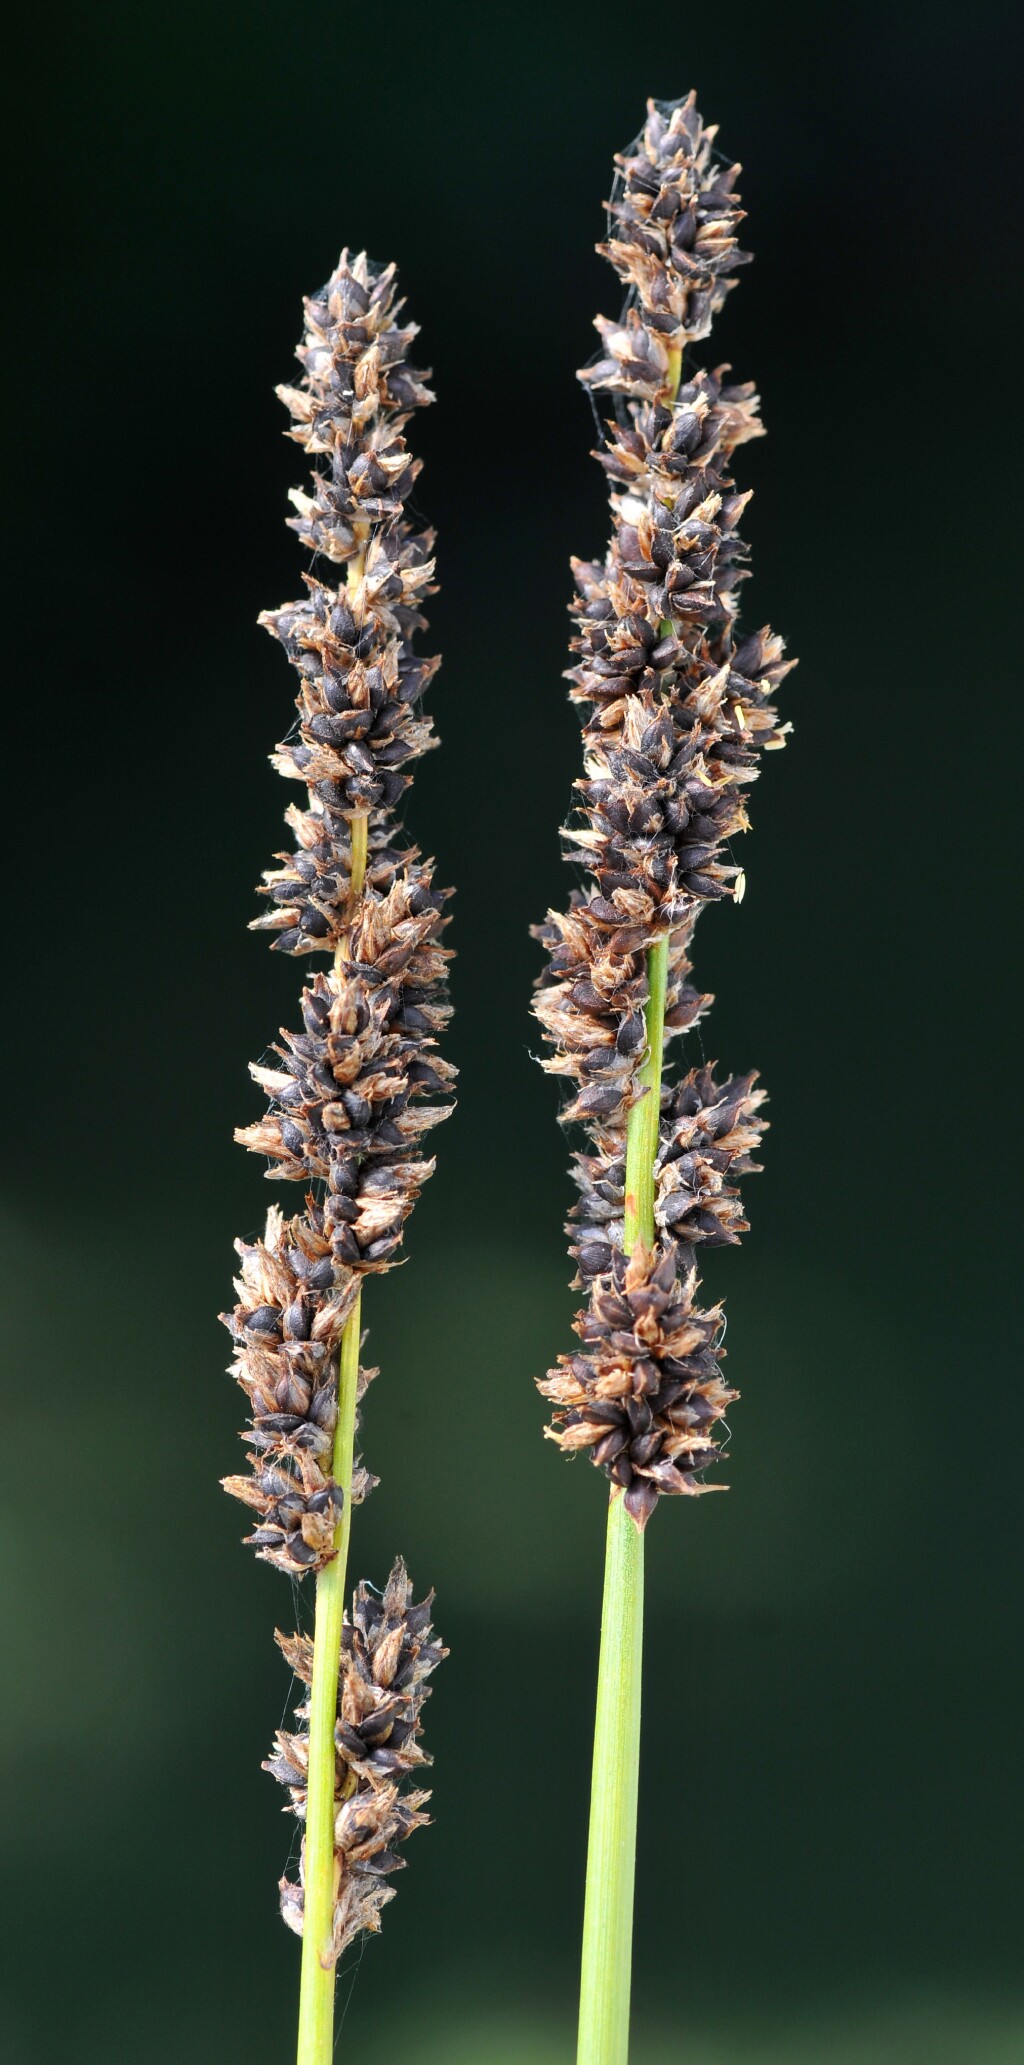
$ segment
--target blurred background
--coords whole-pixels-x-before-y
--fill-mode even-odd
[[[589,405],[573,379],[619,290],[594,249],[614,152],[638,130],[645,98],[697,91],[742,179],[755,261],[719,323],[711,353],[760,385],[770,438],[741,455],[754,555],[746,621],[773,620],[802,660],[784,695],[796,735],[754,793],[746,902],[703,919],[697,976],[718,994],[703,1051],[765,1076],[772,1123],[748,1241],[706,1273],[728,1300],[734,1436],[729,1497],[661,1509],[648,1537],[649,1607],[636,1947],[636,2065],[1003,2065],[1024,2048],[1019,1970],[1019,1387],[1017,1381],[1016,959],[1007,916],[1017,872],[1020,673],[1008,614],[1019,560],[1009,446],[1018,428],[1020,120],[1009,8],[752,6],[674,15],[606,5],[362,9],[100,3],[22,15],[14,71],[6,434],[10,879],[2,1193],[5,1356],[2,2065],[193,2065],[291,2057],[298,1955],[275,1910],[293,1829],[261,1764],[290,1692],[271,1631],[294,1611],[285,1582],[238,1545],[244,1516],[216,1488],[238,1455],[239,1396],[223,1376],[234,1235],[254,1233],[273,1194],[230,1133],[260,1109],[246,1066],[294,1016],[299,969],[245,931],[288,797],[265,757],[290,723],[291,673],[255,615],[299,591],[301,558],[283,519],[302,466],[272,388],[290,376],[302,305],[347,243],[398,261],[441,402],[414,426],[443,585],[430,613],[442,749],[418,773],[409,822],[458,890],[452,1037],[462,1091],[398,1271],[367,1297],[376,1384],[365,1408],[364,1452],[383,1484],[356,1521],[354,1570],[380,1582],[401,1549],[452,1650],[428,1710],[436,1825],[414,1842],[381,1938],[344,1962],[340,2052],[414,2064],[569,2065],[573,2027],[603,1534],[604,1480],[546,1446],[533,1379],[570,1340],[566,1151],[527,999],[539,959],[527,927],[568,891],[557,840],[580,750],[565,690],[569,553],[600,554],[608,528]]]

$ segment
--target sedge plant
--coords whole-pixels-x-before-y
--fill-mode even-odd
[[[719,1489],[705,1474],[721,1458],[724,1414],[737,1394],[723,1377],[723,1307],[700,1303],[697,1249],[736,1242],[745,1230],[735,1179],[749,1170],[764,1126],[754,1074],[718,1078],[710,1065],[667,1071],[665,1048],[696,1025],[712,1000],[692,986],[689,951],[696,921],[706,904],[743,895],[731,841],[748,826],[745,798],[762,753],[785,743],[771,695],[792,664],[768,628],[740,636],[736,601],[746,554],[737,528],[747,500],[730,475],[734,451],[761,431],[755,391],[694,360],[745,256],[738,247],[737,167],[721,159],[691,97],[669,107],[651,102],[640,138],[618,159],[606,241],[598,246],[627,289],[620,319],[596,318],[601,352],[579,378],[613,401],[597,457],[609,481],[613,534],[603,563],[574,562],[576,634],[570,693],[583,718],[584,771],[565,841],[583,882],[537,932],[549,954],[534,1006],[553,1050],[543,1065],[573,1083],[563,1119],[583,1126],[589,1139],[573,1162],[578,1193],[568,1228],[586,1303],[575,1324],[581,1347],[561,1357],[539,1386],[556,1410],[547,1432],[569,1455],[583,1449],[610,1481],[581,1970],[578,2065],[626,2065],[640,1743],[644,1533],[661,1499]]]
[[[306,301],[300,384],[278,389],[315,471],[308,491],[294,490],[291,526],[312,558],[302,599],[261,617],[298,673],[297,720],[273,760],[307,795],[286,813],[294,845],[264,877],[265,913],[255,921],[277,950],[313,961],[300,1001],[301,1029],[283,1032],[270,1060],[251,1069],[269,1103],[264,1117],[235,1136],[268,1162],[267,1176],[303,1185],[302,1209],[289,1218],[273,1205],[262,1240],[239,1243],[238,1303],[225,1318],[236,1345],[233,1370],[249,1401],[247,1471],[224,1481],[254,1512],[256,1554],[315,1590],[314,1636],[278,1634],[278,1643],[305,1693],[293,1728],[280,1731],[266,1768],[283,1784],[303,1829],[297,1877],[281,1880],[282,1916],[302,1938],[297,2065],[331,2065],[336,1961],[361,1931],[376,1931],[404,1839],[427,1819],[415,1776],[427,1760],[418,1738],[427,1678],[444,1654],[431,1633],[431,1597],[416,1605],[404,1564],[397,1560],[382,1595],[360,1582],[345,1613],[351,1511],[375,1484],[356,1454],[359,1402],[374,1371],[360,1367],[363,1280],[394,1265],[408,1214],[434,1163],[423,1154],[424,1134],[446,1114],[453,1068],[437,1054],[436,1036],[448,1019],[444,903],[432,869],[397,823],[414,760],[436,743],[421,701],[438,663],[413,651],[433,577],[432,534],[411,523],[405,505],[419,470],[402,434],[413,411],[433,398],[407,356],[417,328],[402,322],[394,271],[345,252],[324,289]]]

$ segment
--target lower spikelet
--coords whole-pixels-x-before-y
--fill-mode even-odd
[[[286,1221],[277,1206],[269,1209],[264,1241],[235,1243],[241,1259],[237,1306],[222,1318],[237,1344],[231,1371],[249,1399],[251,1415],[246,1434],[250,1474],[223,1478],[224,1488],[256,1512],[258,1524],[247,1540],[260,1556],[293,1577],[324,1567],[333,1557],[333,1534],[344,1498],[329,1469],[337,1416],[337,1363],[340,1338],[354,1307],[359,1281],[357,1273],[336,1261],[323,1212],[311,1202],[306,1213]],[[354,1503],[361,1501],[377,1481],[357,1463],[350,1492]],[[376,1370],[360,1369],[357,1395],[362,1397]]]
[[[567,1452],[588,1448],[592,1459],[623,1492],[626,1508],[639,1527],[644,1528],[661,1494],[695,1494],[715,1488],[695,1480],[721,1453],[712,1431],[737,1393],[727,1388],[720,1374],[722,1306],[701,1310],[696,1303],[698,1280],[693,1249],[668,1242],[652,1250],[637,1242],[629,1256],[614,1250],[609,1273],[593,1281],[589,1305],[576,1321],[584,1352],[563,1356],[538,1388],[558,1406],[549,1435]]]
[[[395,1847],[430,1818],[423,1811],[430,1793],[403,1781],[430,1762],[419,1742],[421,1707],[430,1690],[425,1681],[448,1652],[434,1640],[431,1618],[433,1594],[415,1606],[405,1564],[397,1559],[382,1598],[365,1583],[359,1584],[344,1623],[336,1724],[335,1837],[336,1879],[332,1951],[335,1962],[359,1931],[379,1931],[381,1909],[394,1895],[387,1877],[405,1863]],[[290,1793],[290,1812],[305,1820],[308,1733],[303,1729],[277,1733],[274,1752],[264,1766]],[[306,1637],[277,1634],[279,1645],[296,1676],[308,1687],[312,1678],[312,1644]],[[286,1923],[301,1936],[303,1928],[303,1852],[297,1881],[281,1880],[281,1911]],[[308,1706],[301,1705],[296,1718],[308,1720]]]

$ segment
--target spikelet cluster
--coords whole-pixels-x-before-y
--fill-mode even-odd
[[[404,1563],[397,1559],[382,1598],[362,1582],[344,1622],[335,1735],[335,1843],[337,1878],[332,1949],[335,1961],[358,1932],[378,1932],[380,1910],[395,1894],[387,1878],[404,1863],[395,1846],[429,1819],[423,1811],[430,1794],[417,1786],[402,1791],[405,1778],[430,1763],[419,1742],[421,1707],[430,1690],[425,1681],[447,1653],[434,1638],[431,1622],[433,1595],[416,1605]],[[305,1818],[308,1757],[308,1705],[297,1709],[298,1730],[277,1732],[273,1753],[264,1766],[290,1793],[290,1809],[301,1822]],[[290,1668],[305,1686],[312,1683],[313,1648],[307,1637],[278,1634],[277,1639]],[[297,1934],[302,1932],[303,1887],[300,1879],[280,1881],[282,1915]]]
[[[754,388],[692,364],[691,346],[707,335],[746,255],[738,247],[737,167],[721,162],[692,96],[669,110],[649,102],[646,128],[619,166],[606,243],[599,245],[628,291],[620,320],[597,319],[601,354],[579,377],[588,388],[616,398],[597,458],[609,480],[613,533],[604,563],[574,561],[575,664],[568,677],[583,726],[585,772],[566,839],[568,858],[583,868],[583,885],[535,931],[549,953],[534,1006],[553,1051],[543,1065],[572,1086],[562,1117],[586,1124],[593,1144],[574,1163],[580,1197],[568,1229],[590,1303],[577,1322],[583,1352],[563,1357],[539,1387],[557,1406],[552,1434],[567,1451],[585,1447],[623,1493],[628,1511],[642,1528],[661,1494],[703,1491],[702,1472],[718,1453],[715,1431],[732,1396],[719,1375],[721,1314],[697,1304],[696,1245],[734,1242],[745,1229],[732,1179],[748,1170],[763,1126],[753,1075],[718,1082],[705,1067],[662,1089],[655,1250],[624,1254],[623,1201],[626,1131],[646,1042],[647,953],[660,940],[668,940],[666,1040],[694,1027],[712,1000],[692,985],[690,951],[696,919],[707,903],[743,895],[731,841],[748,826],[746,796],[762,752],[785,743],[772,695],[792,664],[768,628],[740,638],[736,620],[746,552],[738,527],[748,496],[735,487],[731,467],[737,447],[762,433]]]
[[[248,1401],[246,1470],[223,1482],[255,1515],[249,1541],[259,1555],[295,1579],[327,1567],[345,1497],[357,1504],[376,1482],[358,1459],[347,1490],[333,1476],[341,1340],[365,1276],[393,1266],[410,1209],[434,1165],[425,1151],[426,1134],[448,1112],[453,1071],[436,1042],[450,1014],[446,996],[445,893],[434,886],[433,868],[401,830],[397,817],[416,759],[436,743],[421,701],[438,664],[412,649],[433,575],[432,534],[412,523],[405,507],[419,468],[403,436],[412,411],[433,398],[408,356],[417,328],[402,322],[394,272],[345,251],[324,290],[306,301],[300,384],[278,389],[292,419],[291,435],[314,461],[309,491],[293,491],[291,527],[314,560],[302,598],[260,618],[283,647],[298,677],[297,720],[273,757],[276,769],[305,788],[304,801],[285,813],[294,844],[263,877],[264,912],[254,921],[279,952],[318,957],[301,992],[299,1021],[251,1071],[268,1102],[264,1116],[235,1135],[266,1162],[268,1178],[301,1185],[301,1209],[290,1217],[271,1206],[262,1239],[239,1243],[235,1307],[223,1317],[235,1342],[232,1370]],[[373,1860],[421,1820],[419,1796],[402,1802],[393,1776],[389,1806],[346,1789],[339,1815],[339,1938],[375,1922],[386,1892]],[[376,1609],[361,1589],[350,1633],[341,1703],[355,1700],[354,1657],[363,1654]],[[396,1565],[385,1603],[405,1629],[394,1656],[427,1625]],[[301,1882],[282,1893],[286,1919],[301,1927]],[[360,1368],[357,1397],[376,1372]]]

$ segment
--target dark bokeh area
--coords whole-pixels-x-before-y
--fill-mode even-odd
[[[761,388],[769,438],[740,456],[754,554],[746,620],[773,620],[802,659],[784,694],[796,733],[754,791],[743,908],[710,911],[696,935],[700,983],[717,992],[703,1051],[764,1072],[772,1123],[748,1241],[707,1273],[730,1302],[729,1375],[739,1386],[728,1497],[663,1507],[651,1528],[636,1967],[637,2064],[1000,2065],[1019,2055],[1019,1472],[1016,956],[1007,916],[1018,873],[1021,686],[1010,613],[1019,556],[1013,488],[1020,341],[1018,99],[1009,8],[774,6],[665,16],[603,4],[461,10],[115,5],[24,16],[14,74],[7,503],[9,935],[2,1185],[5,1367],[2,2034],[3,2065],[200,2065],[290,2057],[298,1958],[275,1907],[292,1833],[261,1763],[290,1691],[271,1633],[294,1609],[283,1579],[251,1561],[216,1479],[235,1466],[241,1401],[223,1375],[233,1236],[255,1232],[272,1193],[230,1134],[260,1108],[245,1068],[293,1015],[300,970],[245,932],[288,796],[265,758],[290,721],[290,672],[255,615],[298,591],[302,558],[283,520],[302,466],[272,389],[290,374],[302,307],[346,243],[398,261],[440,402],[413,429],[426,465],[417,499],[440,530],[433,707],[444,745],[418,773],[409,820],[458,893],[452,936],[460,1103],[408,1235],[408,1267],[371,1286],[366,1311],[381,1378],[367,1401],[363,1449],[383,1484],[355,1523],[354,1568],[379,1582],[401,1548],[452,1649],[428,1711],[436,1825],[414,1842],[381,1938],[345,1964],[341,2052],[422,2064],[565,2065],[571,2054],[604,1509],[602,1479],[547,1447],[532,1379],[569,1340],[566,1152],[527,999],[539,959],[527,927],[567,891],[557,840],[580,750],[565,692],[569,553],[598,554],[607,528],[589,404],[572,379],[618,289],[594,251],[613,153],[638,129],[645,97],[697,91],[743,176],[754,264],[722,317],[713,350]]]

